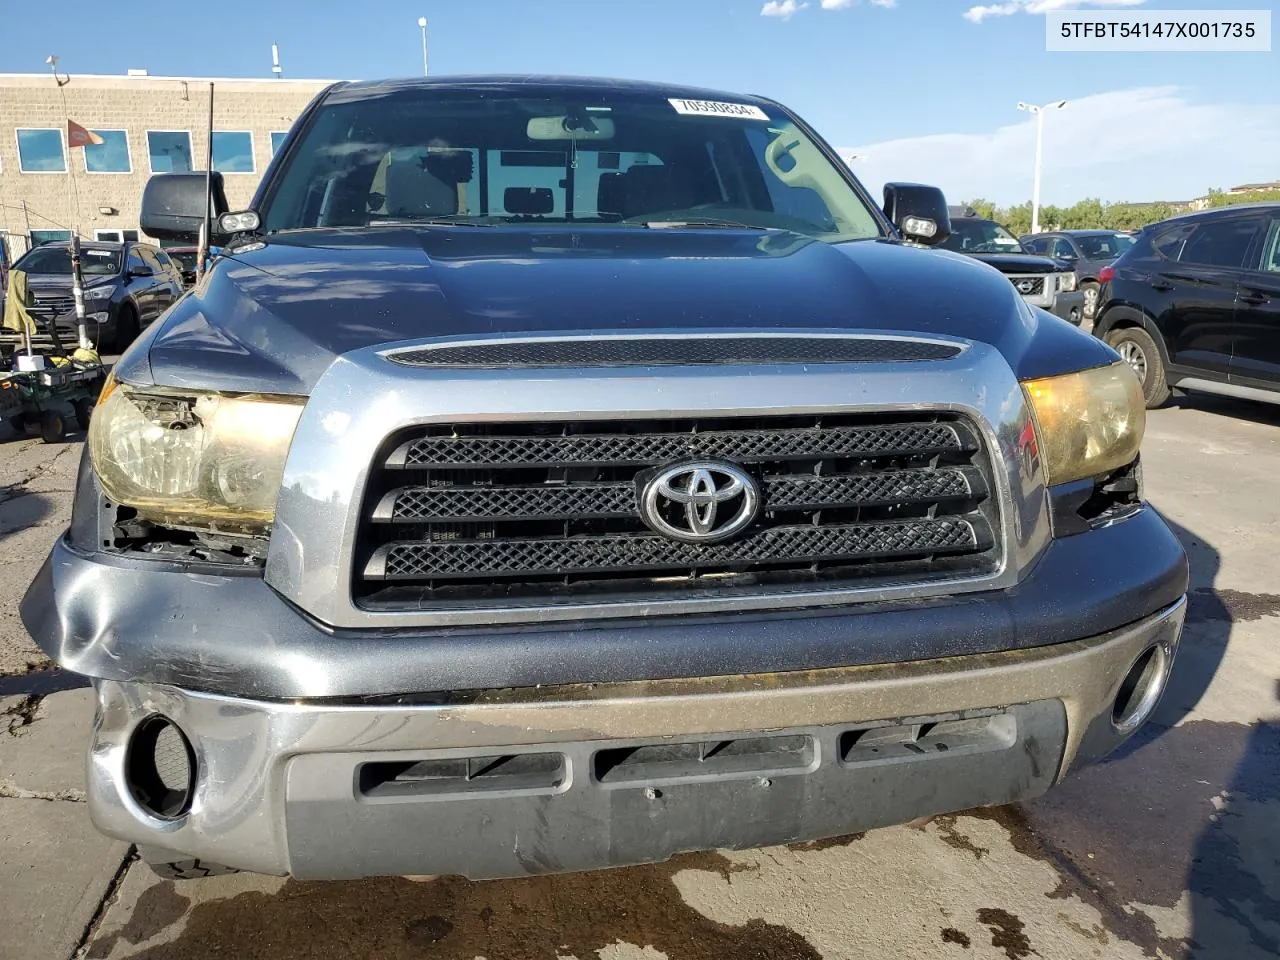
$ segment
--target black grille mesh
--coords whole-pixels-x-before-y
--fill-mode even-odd
[[[571,486],[532,486],[445,488],[406,486],[391,492],[374,516],[380,522],[423,520],[479,520],[596,517],[639,517],[635,483],[626,481],[609,484],[578,484]],[[764,497],[771,510],[842,504],[920,503],[968,497],[980,489],[980,476],[957,469],[943,469],[828,476],[798,475],[770,477]]]
[[[632,464],[657,463],[695,457],[722,458],[744,463],[801,457],[858,457],[951,452],[976,449],[970,433],[962,433],[954,423],[911,423],[885,426],[856,426],[810,429],[715,431],[700,433],[607,434],[572,436],[427,437],[404,444],[392,455],[389,466],[521,465]]]
[[[384,547],[372,558],[371,569],[384,564],[383,579],[451,578],[498,573],[505,575],[536,576],[551,574],[613,572],[630,568],[661,569],[839,559],[854,557],[869,559],[900,555],[971,550],[980,547],[971,524],[963,520],[946,519],[872,525],[776,527],[725,544],[691,545],[657,536],[629,535],[552,540],[524,540],[459,543],[400,543]]]
[[[393,507],[386,519],[396,520],[435,519],[530,519],[542,517],[563,518],[636,515],[634,484],[589,484],[555,487],[485,487],[466,489],[440,489],[425,487],[407,487],[394,492],[392,501]]]
[[[1000,560],[991,468],[977,429],[960,415],[906,413],[700,419],[433,425],[407,430],[389,439],[370,475],[354,565],[356,602],[377,609],[426,609],[433,603],[561,602],[602,593],[662,597],[692,586],[734,590],[800,582],[873,582],[887,577],[952,578],[995,571]],[[735,463],[756,481],[760,504],[754,522],[739,534],[719,543],[687,543],[655,533],[641,515],[640,490],[660,468],[692,461]]]
[[[608,339],[568,339],[520,342],[505,341],[424,348],[388,354],[387,359],[402,365],[444,367],[491,367],[524,366],[561,367],[655,365],[750,364],[807,364],[930,361],[949,359],[962,352],[959,346],[935,342],[861,337],[711,337]]]

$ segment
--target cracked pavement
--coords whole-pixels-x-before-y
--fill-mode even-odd
[[[16,604],[51,543],[68,521],[79,443],[47,447],[34,439],[0,444],[0,714],[0,958],[371,957],[699,960],[703,958],[884,958],[1249,960],[1280,955],[1280,590],[1273,556],[1280,541],[1280,504],[1272,494],[1280,471],[1280,409],[1193,397],[1150,415],[1144,459],[1148,496],[1173,524],[1192,558],[1193,580],[1187,628],[1171,685],[1154,722],[1109,761],[1080,772],[1042,799],[1012,807],[967,812],[853,837],[758,851],[694,854],[649,867],[476,884],[455,878],[314,883],[241,874],[179,884],[154,877],[129,847],[94,832],[84,804],[84,749],[92,723],[93,693],[49,666],[17,621]]]

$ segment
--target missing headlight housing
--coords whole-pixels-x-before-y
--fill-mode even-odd
[[[106,497],[137,510],[144,518],[177,525],[211,525],[228,530],[260,533],[272,522],[288,447],[302,409],[301,398],[249,395],[142,391],[112,382],[103,391],[89,430],[90,457]]]

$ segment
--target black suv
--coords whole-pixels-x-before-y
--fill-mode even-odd
[[[1033,253],[1048,256],[1067,263],[1073,268],[1077,278],[1077,285],[1084,297],[1084,318],[1090,321],[1095,320],[1100,284],[1098,277],[1103,268],[1113,263],[1134,244],[1133,232],[1101,230],[1062,230],[1058,231],[1024,235],[1020,239],[1024,247]]]
[[[981,217],[971,207],[950,207],[951,235],[940,245],[946,249],[971,256],[997,269],[1007,277],[1026,302],[1079,326],[1084,316],[1085,297],[1077,288],[1076,274],[1068,261],[1031,254],[1015,236],[999,223]]]
[[[1178,217],[1145,227],[1133,247],[1110,268],[1103,270],[1095,334],[1114,347],[1139,375],[1149,408],[1165,402],[1172,387],[1280,403],[1280,203],[1223,208]]]
[[[121,351],[150,323],[162,314],[183,292],[181,274],[170,258],[155,246],[131,241],[119,242],[82,241],[81,245],[82,273],[85,283],[85,306],[90,338],[101,348]],[[65,346],[76,343],[76,323],[72,286],[69,243],[63,242],[39,245],[17,261],[11,270],[25,272],[32,302],[29,312],[41,328],[37,339],[50,339],[55,323],[57,336]],[[5,331],[4,339],[13,339],[18,335]]]

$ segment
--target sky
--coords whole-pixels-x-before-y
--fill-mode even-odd
[[[129,68],[145,68],[153,75],[271,77],[271,43],[278,43],[286,78],[363,79],[421,74],[423,66],[418,17],[428,17],[429,69],[432,75],[496,72],[531,72],[655,79],[768,96],[791,107],[852,161],[857,176],[878,195],[884,181],[904,180],[937,184],[956,202],[982,197],[1007,205],[1031,198],[1035,121],[1015,105],[1068,99],[1068,106],[1045,117],[1042,202],[1065,205],[1089,196],[1111,201],[1188,200],[1212,188],[1280,178],[1280,53],[1046,53],[1044,10],[1131,7],[1165,10],[1270,9],[1276,0],[635,0],[370,0],[236,0],[146,7],[141,30],[126,4],[104,18],[101,2],[0,0],[0,10],[13,4],[20,25],[0,47],[0,72],[43,72],[46,56],[55,52],[65,73],[122,74]]]

